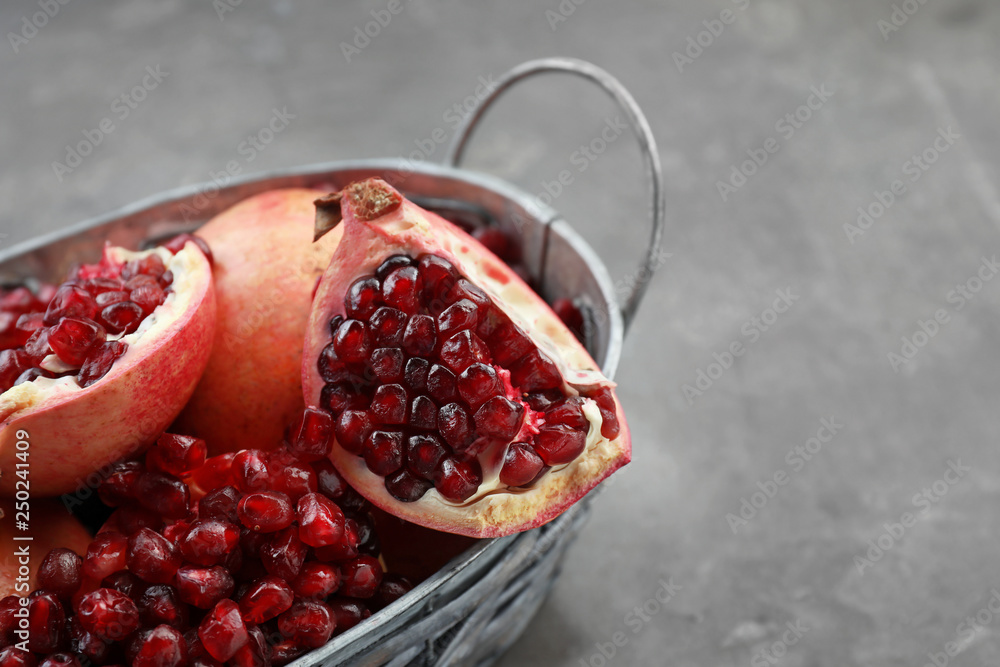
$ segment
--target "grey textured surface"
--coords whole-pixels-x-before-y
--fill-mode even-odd
[[[914,666],[936,659],[952,665],[986,665],[1000,662],[1000,620],[989,607],[1000,578],[997,570],[1000,475],[998,388],[999,281],[974,282],[983,262],[999,250],[1000,84],[1000,7],[986,0],[897,0],[899,30],[882,35],[878,22],[893,20],[889,1],[585,1],[552,31],[546,11],[559,11],[559,2],[470,3],[410,0],[349,63],[339,47],[390,3],[244,2],[220,18],[210,2],[69,2],[15,52],[9,36],[41,9],[33,0],[0,5],[0,225],[6,245],[177,185],[203,181],[234,159],[245,172],[333,159],[408,155],[438,127],[451,134],[450,108],[474,93],[479,81],[533,56],[570,55],[590,59],[620,77],[646,111],[660,143],[668,196],[667,258],[632,331],[618,379],[634,437],[635,462],[609,483],[550,600],[502,665],[603,665],[602,647],[620,665]],[[643,188],[635,145],[624,137],[582,171],[572,152],[599,135],[613,108],[582,83],[551,78],[524,85],[489,118],[469,162],[539,192],[565,168],[574,179],[554,203],[605,254],[615,275],[626,276],[645,241]],[[107,116],[115,129],[62,181],[52,167]],[[844,228],[897,179],[905,190],[853,243]],[[250,161],[239,145],[285,107],[295,119]],[[766,163],[723,201],[716,183],[768,145]],[[944,321],[897,373],[888,358],[939,312]],[[156,66],[170,74],[133,110],[114,103]],[[831,418],[844,426],[808,460],[795,453]],[[831,94],[797,129],[783,120],[824,86]],[[682,588],[645,618],[635,612],[670,578]],[[783,288],[797,298],[765,331],[757,324]],[[673,55],[707,29],[701,53],[679,71]],[[744,525],[729,526],[743,499],[762,505]],[[710,364],[735,342],[744,347],[727,370]],[[684,396],[701,371],[715,376],[703,394]],[[934,156],[935,137],[949,129],[959,137]],[[926,150],[937,160],[923,172],[910,159]],[[951,292],[972,278],[970,300]],[[754,497],[759,482],[774,494]],[[946,471],[960,459],[962,476]]]

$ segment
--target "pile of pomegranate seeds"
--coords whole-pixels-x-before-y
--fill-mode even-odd
[[[39,666],[130,665],[144,667],[283,665],[320,646],[408,592],[413,586],[401,577],[383,573],[378,557],[380,548],[367,502],[348,486],[326,457],[331,445],[332,422],[326,413],[307,410],[291,431],[287,442],[274,451],[245,450],[206,459],[206,442],[193,437],[163,434],[142,460],[119,463],[97,491],[103,502],[117,508],[83,557],[67,549],[53,549],[44,559],[28,604],[28,641],[15,633],[21,601],[16,595],[0,600],[0,667]]]
[[[452,264],[437,255],[426,254],[415,259],[401,254],[387,258],[372,275],[356,279],[344,298],[345,318],[337,314],[329,323],[332,340],[319,356],[318,369],[325,383],[320,403],[335,419],[336,442],[347,451],[362,457],[371,472],[385,478],[385,488],[403,503],[417,501],[432,487],[451,502],[464,502],[474,495],[484,480],[479,456],[488,450],[506,447],[499,480],[510,487],[529,486],[553,466],[568,464],[585,450],[590,425],[582,410],[583,400],[565,393],[563,379],[557,367],[483,290],[458,273]],[[619,432],[613,397],[608,388],[600,388],[593,397],[601,408],[604,436],[612,440]]]
[[[174,278],[159,255],[153,254],[123,263],[114,262],[106,253],[98,264],[79,266],[60,286],[43,286],[36,294],[23,286],[0,294],[0,394],[16,385],[42,377],[75,376],[80,387],[87,387],[101,379],[129,346],[119,338],[137,330],[141,324],[168,296]],[[164,246],[176,255],[187,240],[194,240],[210,258],[210,253],[205,242],[190,235],[180,235]],[[45,360],[53,354],[57,364]]]

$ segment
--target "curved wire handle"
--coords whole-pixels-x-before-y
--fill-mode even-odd
[[[481,101],[460,126],[445,158],[445,163],[457,168],[464,156],[465,150],[480,121],[492,104],[505,91],[519,81],[541,73],[556,72],[577,75],[597,84],[614,99],[625,114],[638,141],[645,160],[652,198],[650,213],[652,226],[649,246],[644,259],[636,270],[634,284],[622,307],[622,314],[625,330],[629,328],[653,275],[660,263],[660,250],[665,213],[665,195],[662,184],[662,171],[655,140],[647,120],[632,96],[618,80],[604,70],[586,61],[559,57],[534,60],[523,63],[501,76],[496,86],[485,99]]]

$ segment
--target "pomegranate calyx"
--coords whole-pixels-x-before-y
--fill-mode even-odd
[[[314,202],[316,209],[316,218],[313,241],[314,243],[342,222],[343,218],[341,205],[342,193],[338,192],[334,192],[317,199]]]

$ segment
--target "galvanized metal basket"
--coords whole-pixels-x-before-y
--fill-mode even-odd
[[[483,224],[493,224],[521,239],[525,264],[546,300],[569,297],[584,307],[588,349],[610,378],[617,367],[625,335],[657,265],[664,213],[661,171],[655,142],[647,122],[631,96],[613,77],[594,65],[574,59],[552,58],[528,62],[508,72],[459,130],[444,165],[405,163],[399,159],[324,163],[236,179],[224,185],[210,184],[176,189],[132,204],[112,213],[0,252],[0,284],[18,283],[29,277],[58,281],[79,258],[97,255],[105,241],[133,248],[194,229],[233,204],[259,192],[285,187],[340,187],[359,179],[378,175],[401,189],[407,196],[448,217],[473,218]],[[526,193],[497,178],[459,169],[463,153],[480,119],[495,100],[516,82],[547,72],[571,73],[596,83],[620,105],[640,144],[650,182],[652,228],[648,250],[621,302],[602,261],[558,213]],[[556,581],[564,553],[584,523],[596,491],[549,524],[522,534],[479,542],[391,606],[291,664],[297,667],[353,665],[429,666],[490,665],[519,637]]]

